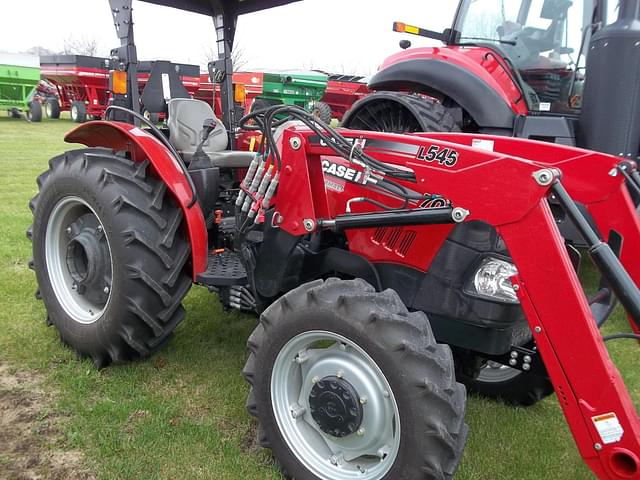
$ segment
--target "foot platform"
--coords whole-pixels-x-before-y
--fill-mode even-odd
[[[218,254],[209,254],[207,270],[197,275],[197,282],[204,285],[217,287],[239,285],[246,285],[248,282],[246,271],[237,254],[233,252],[226,251]]]

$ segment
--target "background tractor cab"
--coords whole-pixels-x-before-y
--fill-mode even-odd
[[[495,50],[509,63],[517,74],[516,80],[524,93],[523,100],[530,111],[562,113],[573,113],[580,103],[581,85],[584,80],[582,68],[583,41],[590,36],[593,13],[593,0],[570,1],[566,0],[530,0],[518,2],[498,2],[494,0],[476,0],[461,3],[454,27],[455,34],[454,43],[460,45],[471,43],[480,45],[489,44],[488,48]]]
[[[447,121],[429,122],[433,116],[423,112],[402,95],[388,95],[390,91],[421,97],[426,102],[435,100],[446,109],[454,128],[469,132],[493,133],[580,146],[613,154],[636,158],[640,146],[639,89],[637,66],[640,59],[640,0],[462,0],[459,4],[452,26],[441,33],[395,22],[394,30],[443,41],[444,47],[409,48],[405,40],[402,45],[404,50],[386,59],[368,85],[378,92],[355,105],[342,121],[344,126],[357,129],[390,130],[385,115],[404,118],[403,122],[393,124],[393,131],[452,130]],[[373,124],[366,112],[377,111]]]

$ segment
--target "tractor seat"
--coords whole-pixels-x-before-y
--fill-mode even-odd
[[[213,119],[216,125],[203,145],[203,150],[211,159],[214,166],[222,168],[248,168],[256,153],[226,150],[228,143],[227,131],[223,123],[217,119],[210,105],[200,100],[178,98],[168,101],[168,119],[169,137],[171,144],[181,153],[186,163],[190,161],[202,139],[204,134],[203,124],[207,120]]]

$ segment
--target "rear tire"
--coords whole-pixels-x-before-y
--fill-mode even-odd
[[[74,348],[81,357],[91,357],[98,368],[113,362],[120,363],[151,355],[165,343],[185,315],[181,302],[191,286],[189,265],[190,249],[183,224],[183,213],[162,181],[155,176],[148,161],[134,162],[105,149],[86,149],[68,152],[51,160],[49,170],[38,178],[39,194],[29,203],[35,219],[27,234],[33,241],[33,267],[36,273],[40,295],[47,309],[48,321],[58,329],[62,342]]]
[[[74,101],[71,105],[70,110],[70,116],[72,121],[76,123],[82,123],[86,122],[87,118],[87,112],[86,105],[82,102],[78,101]]]
[[[377,92],[358,100],[343,117],[342,127],[356,130],[377,131],[392,133],[437,132],[459,132],[460,128],[454,118],[444,106],[434,99],[398,92]]]
[[[324,102],[319,101],[313,103],[310,110],[313,116],[317,118],[321,121],[327,124],[331,123],[332,117],[332,111],[330,105]]]
[[[243,374],[252,387],[247,402],[248,412],[260,420],[259,439],[264,447],[271,449],[287,474],[293,479],[338,480],[357,478],[364,480],[383,480],[451,479],[456,471],[467,438],[467,427],[464,421],[466,399],[464,387],[456,382],[450,348],[435,342],[426,316],[421,312],[409,313],[397,294],[391,290],[377,292],[361,279],[345,281],[330,279],[304,284],[280,298],[261,315],[260,323],[248,340],[249,356]],[[325,388],[337,384],[342,391],[339,404]],[[339,458],[331,455],[337,447],[344,455]],[[340,418],[341,425],[332,424],[335,418]]]
[[[60,109],[60,105],[57,99],[53,98],[46,99],[45,108],[45,114],[47,118],[54,119],[59,119],[61,111]]]
[[[29,107],[26,114],[28,122],[37,123],[42,121],[42,105],[38,102],[34,100],[29,103]]]

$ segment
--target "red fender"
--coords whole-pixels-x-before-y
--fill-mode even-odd
[[[180,165],[167,148],[155,137],[138,127],[122,122],[93,121],[84,124],[74,129],[65,136],[65,142],[72,143],[78,143],[91,147],[101,147],[108,148],[118,151],[128,151],[133,161],[149,160],[158,176],[167,186],[182,209],[184,214],[192,252],[193,276],[194,282],[197,274],[206,270],[208,257],[207,245],[208,241],[206,226],[203,213],[198,202],[189,207],[192,199],[192,192],[188,181]]]
[[[511,108],[516,115],[525,115],[529,113],[526,103],[523,99],[521,90],[515,83],[509,72],[511,68],[490,49],[481,47],[467,47],[448,46],[444,47],[425,47],[408,49],[397,53],[387,58],[380,67],[379,71],[405,61],[418,60],[438,60],[453,64],[481,79],[495,91]]]

